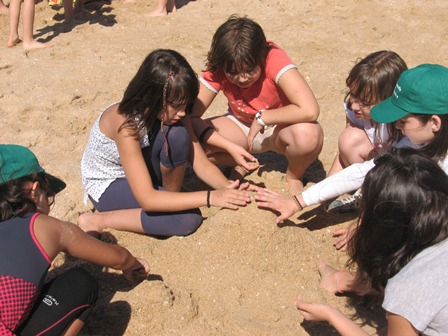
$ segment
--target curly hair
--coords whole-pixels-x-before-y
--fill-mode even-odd
[[[369,283],[373,289],[382,292],[387,284],[388,279],[395,275],[420,252],[426,248],[442,241],[448,237],[448,178],[444,171],[430,158],[411,148],[393,149],[390,153],[378,156],[375,160],[376,166],[368,172],[362,188],[362,194],[361,209],[356,232],[349,241],[348,250],[350,257],[349,265],[358,265],[358,283]]]

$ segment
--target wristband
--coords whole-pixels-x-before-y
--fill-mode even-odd
[[[260,126],[267,127],[267,124],[265,123],[264,122],[261,118],[262,114],[265,110],[259,110],[255,115],[255,117]]]
[[[210,130],[214,130],[214,128],[210,126],[209,126],[205,128],[200,135],[198,139],[199,143],[203,143],[204,138],[206,135]]]
[[[210,208],[211,207],[210,200],[210,192],[211,194],[210,190],[207,190],[207,195],[206,200],[207,208]]]

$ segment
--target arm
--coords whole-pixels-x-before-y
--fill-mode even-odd
[[[296,307],[303,316],[305,320],[310,321],[326,321],[331,325],[339,332],[341,336],[367,336],[368,334],[364,331],[352,321],[337,309],[328,305],[302,302],[300,298],[298,298],[295,303]]]
[[[203,133],[211,124],[201,118],[205,112],[215,98],[217,94],[206,87],[204,84],[200,83],[200,89],[199,94],[193,108],[193,112],[191,116],[192,125],[195,133],[199,138],[202,135],[201,143],[220,148],[228,152],[233,158],[237,164],[242,166],[248,170],[253,170],[254,166],[248,165],[247,162],[255,162],[256,158],[240,146],[230,141],[214,130],[210,130],[205,133]]]
[[[131,189],[136,199],[142,208],[146,211],[167,211],[172,212],[185,210],[207,205],[207,191],[183,193],[185,192],[174,192],[158,190],[153,187],[149,172],[145,163],[140,145],[139,140],[132,136],[130,129],[124,128],[120,132],[116,132],[113,140],[116,142],[125,174]],[[226,189],[227,192],[222,191],[217,195],[210,197],[211,205],[235,209],[239,206],[244,205],[250,201],[250,197],[245,192]]]
[[[365,177],[369,170],[374,167],[374,159],[361,163],[355,163],[312,186],[305,190],[301,195],[303,199],[304,203],[301,204],[305,207],[320,203],[358,189],[361,187]]]
[[[61,221],[55,218],[44,215],[39,215],[36,219],[34,229],[37,238],[50,259],[54,259],[60,251],[64,251],[75,257],[100,265],[123,271],[124,276],[132,281],[140,281],[145,279],[149,270],[149,266],[145,260],[136,258],[126,249],[118,245],[107,244],[87,234],[77,226],[71,223]]]
[[[268,110],[263,113],[263,121],[268,125],[285,125],[303,122],[313,122],[317,121],[320,112],[318,103],[311,89],[303,77],[296,68],[291,68],[284,73],[280,78],[277,84],[281,89],[289,100],[290,104],[280,108]]]
[[[199,178],[213,188],[218,189],[227,187],[230,183],[228,179],[224,176],[220,169],[209,160],[206,155],[202,147],[198,141],[192,126],[191,119],[187,116],[183,118],[183,122],[190,134],[191,141],[190,162],[194,171]]]
[[[414,328],[412,324],[406,319],[402,316],[387,312],[386,316],[387,316],[388,323],[387,336],[416,336],[420,335],[420,332]]]
[[[316,122],[320,112],[318,103],[311,89],[303,77],[296,68],[291,68],[284,73],[280,78],[277,84],[289,100],[290,104],[280,108],[263,111],[262,116],[262,121],[267,125],[290,125],[305,122]],[[248,142],[249,148],[252,148],[252,143],[255,136],[263,129],[255,118],[252,123],[248,136]]]

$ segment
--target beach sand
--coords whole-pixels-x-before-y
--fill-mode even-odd
[[[388,49],[399,53],[411,67],[424,63],[448,64],[448,32],[446,22],[448,3],[443,0],[312,1],[308,0],[228,0],[224,1],[202,0],[178,2],[178,11],[165,17],[150,18],[144,15],[155,7],[155,3],[138,0],[134,3],[96,1],[87,4],[84,19],[71,25],[63,24],[63,10],[41,1],[36,4],[35,35],[39,40],[54,43],[54,47],[25,53],[20,45],[10,48],[2,47],[0,54],[0,83],[1,143],[15,143],[29,147],[35,152],[44,168],[67,181],[67,188],[58,196],[52,215],[76,223],[79,214],[92,210],[91,204],[84,205],[80,171],[80,160],[93,122],[106,106],[121,99],[125,88],[147,54],[155,48],[174,48],[186,57],[198,73],[202,70],[213,33],[232,13],[247,15],[261,24],[267,37],[282,46],[297,65],[316,95],[321,109],[319,120],[325,132],[325,141],[322,153],[307,173],[307,187],[323,178],[337,152],[337,140],[345,122],[342,104],[345,93],[345,78],[357,59],[377,50]],[[321,207],[310,207],[280,225],[275,224],[275,214],[250,205],[237,211],[203,208],[204,222],[198,231],[187,237],[161,240],[137,234],[109,231],[102,236],[104,240],[121,244],[151,263],[151,275],[148,281],[132,287],[119,273],[60,256],[56,264],[64,268],[80,265],[91,270],[102,286],[99,302],[81,335],[338,335],[328,324],[303,322],[293,303],[299,291],[310,300],[332,304],[351,316],[368,332],[385,323],[384,314],[379,305],[366,304],[364,300],[325,293],[319,287],[318,261],[323,258],[336,267],[341,267],[347,258],[344,252],[336,251],[332,245],[332,231],[349,225],[355,218],[355,214],[326,214]],[[286,161],[272,152],[258,156],[263,168],[248,177],[249,181],[286,194],[284,179]],[[226,108],[225,99],[219,95],[206,116],[222,114]],[[8,19],[0,14],[0,32],[5,46],[8,34]],[[203,187],[191,173],[185,182],[188,188]]]

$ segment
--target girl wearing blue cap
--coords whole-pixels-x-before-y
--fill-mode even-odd
[[[44,283],[52,261],[60,252],[65,252],[73,256],[96,264],[121,270],[126,278],[133,281],[140,281],[146,278],[149,267],[146,261],[136,258],[125,248],[94,239],[83,231],[76,225],[61,221],[48,215],[56,193],[65,188],[65,182],[45,172],[32,152],[24,147],[16,145],[0,145],[0,311],[0,335],[62,335],[76,335],[84,324],[98,296],[98,285],[93,277],[83,269],[77,268],[67,271],[48,282]]]
[[[401,148],[379,156],[375,160],[376,165],[368,173],[363,184],[360,216],[357,229],[349,243],[348,251],[350,259],[348,266],[356,266],[357,272],[352,281],[354,288],[364,288],[384,295],[383,305],[388,320],[387,336],[448,335],[448,329],[448,219],[448,178],[445,172],[430,158],[411,148]],[[327,321],[342,335],[368,335],[364,331],[336,308],[327,305],[306,302],[299,296],[295,304],[297,308],[307,321]],[[387,335],[383,330],[380,335]]]

